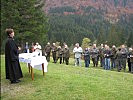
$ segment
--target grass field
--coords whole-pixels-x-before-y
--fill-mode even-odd
[[[37,70],[34,69],[34,81],[31,80],[31,77],[29,73],[28,74],[28,69],[24,63],[21,63],[21,67],[23,72],[23,77],[21,82],[17,84],[10,84],[10,82],[9,81],[5,79],[5,73],[4,56],[1,56],[1,99],[4,100],[133,100],[133,74],[123,72],[111,71],[106,71],[100,68],[93,68],[91,63],[90,68],[81,67],[77,67],[73,66],[74,61],[72,60],[74,59],[70,59],[70,65],[61,64],[61,66],[59,63],[55,64],[50,62],[48,66],[48,72],[44,78],[41,71]]]

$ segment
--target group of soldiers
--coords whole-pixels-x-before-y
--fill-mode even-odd
[[[57,47],[55,43],[52,44],[52,47],[49,42],[48,42],[43,51],[44,56],[45,55],[48,62],[50,61],[50,55],[52,50],[53,62],[54,63],[55,63],[59,60],[58,59],[60,60],[60,64],[64,63],[65,62],[67,66],[69,63],[70,52],[68,47],[67,44],[64,44],[63,47],[59,46]]]
[[[128,49],[124,46],[126,45],[122,45],[118,48],[117,49],[115,45],[111,46],[113,47],[111,49],[108,45],[104,44],[106,45],[101,44],[100,48],[97,48],[95,43],[94,45],[93,43],[93,47],[91,48],[90,49],[90,53],[93,63],[94,67],[96,66],[97,68],[99,59],[100,61],[100,66],[102,67],[106,70],[108,70],[112,69],[117,68],[118,72],[120,72],[123,68],[124,72],[126,69],[126,65],[128,61],[129,72],[132,72],[133,74],[133,49],[131,48]]]

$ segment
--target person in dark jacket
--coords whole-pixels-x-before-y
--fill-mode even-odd
[[[56,56],[57,48],[55,44],[56,43],[53,43],[52,50],[53,61],[55,61],[52,63],[56,63]]]
[[[115,68],[116,64],[116,58],[115,60],[116,56],[116,51],[117,53],[116,47],[117,46],[113,45],[111,51],[111,69]]]
[[[50,61],[50,57],[51,49],[52,49],[49,42],[48,42],[44,49],[44,51],[43,51],[45,56],[46,56],[47,61],[49,62]]]
[[[132,48],[129,48],[129,50],[127,58],[128,66],[129,72],[131,72],[131,64],[130,59],[131,61],[130,57],[131,58],[130,56],[132,55]]]
[[[111,51],[109,47],[110,46],[105,46],[104,56],[105,60],[104,70],[105,69],[106,70],[110,70],[110,63]]]
[[[6,74],[6,79],[9,79],[11,81],[11,85],[13,83],[17,83],[21,81],[19,79],[23,77],[19,61],[19,56],[18,49],[19,49],[16,43],[15,42],[13,36],[14,38],[14,33],[13,29],[6,29],[6,34],[7,32],[8,37],[6,41],[5,48],[5,66],[6,70],[5,68]]]
[[[67,45],[65,45],[64,50],[64,58],[67,66],[69,64],[69,60],[70,54],[69,49]]]
[[[90,61],[90,53],[88,49],[89,48],[85,48],[85,51],[83,52],[85,63],[85,67],[89,67]]]
[[[60,60],[60,65],[62,62],[63,50],[60,45],[57,50],[57,58],[56,63],[58,60],[59,58]]]
[[[130,59],[131,67],[131,72],[133,75],[133,48],[132,51],[130,55]]]

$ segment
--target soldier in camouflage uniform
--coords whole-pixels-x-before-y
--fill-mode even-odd
[[[117,67],[118,72],[120,72],[120,71],[122,68],[122,55],[121,48],[118,48],[117,53],[116,51],[116,55]]]
[[[55,61],[52,63],[56,63],[56,56],[57,48],[55,44],[56,43],[53,43],[52,50],[53,61]]]
[[[126,63],[128,52],[126,48],[125,49],[125,45],[122,45],[121,47],[122,59],[121,57],[122,61],[122,67],[125,72],[126,69]]]
[[[51,47],[49,42],[48,42],[44,49],[44,51],[43,51],[45,56],[46,56],[47,61],[49,62],[50,60],[50,53],[52,48]]]
[[[101,46],[99,50],[100,62],[101,65],[99,66],[103,67],[104,65],[104,47],[102,43]]]
[[[93,63],[94,68],[96,66],[97,68],[98,64],[98,55],[99,51],[96,46],[96,44],[93,44],[93,47],[90,52],[91,54],[91,56]]]
[[[67,45],[65,45],[64,50],[64,56],[66,64],[67,66],[69,64],[69,60],[70,54],[69,49]]]

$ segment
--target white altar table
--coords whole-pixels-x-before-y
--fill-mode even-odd
[[[23,62],[28,64],[29,72],[30,73],[31,73],[32,80],[34,80],[34,77],[33,68],[38,69],[43,71],[43,74],[44,76],[46,71],[47,73],[47,69],[48,63],[45,56],[38,56],[35,52],[33,53],[23,53],[19,54],[19,61],[22,62]]]

